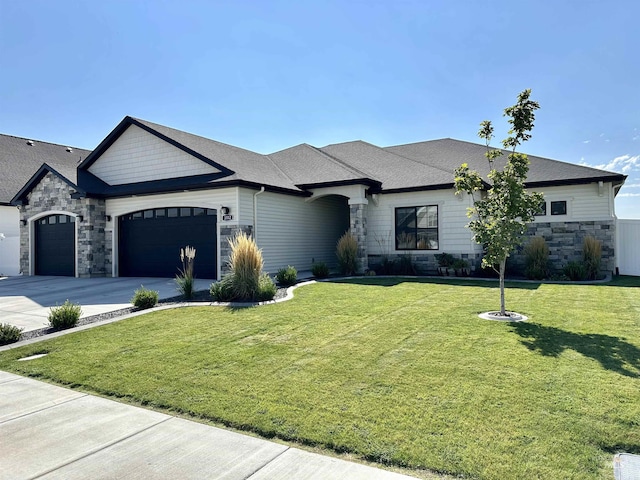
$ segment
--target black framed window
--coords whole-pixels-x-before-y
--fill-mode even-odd
[[[566,215],[567,213],[567,202],[565,201],[552,201],[551,203],[550,201],[551,207],[551,215]]]
[[[540,206],[538,212],[534,215],[537,216],[543,216],[547,215],[547,209],[546,207],[547,205],[545,201],[541,201]]]
[[[438,208],[435,204],[430,206],[400,207],[395,209],[395,228],[396,250],[436,250],[439,248],[438,233]]]

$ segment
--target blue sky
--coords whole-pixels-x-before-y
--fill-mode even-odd
[[[618,171],[629,176],[615,203],[619,218],[640,218],[640,3],[635,0],[609,1],[417,1],[405,0],[239,1],[146,0],[26,1],[0,0],[0,132],[92,149],[128,114],[266,154],[304,142],[317,146],[358,139],[383,146],[446,137],[477,142],[478,123],[486,118],[495,122],[497,142],[507,135],[502,112],[524,88],[532,88],[532,97],[540,103],[532,139],[522,148],[526,153]]]

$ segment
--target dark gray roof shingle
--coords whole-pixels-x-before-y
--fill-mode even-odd
[[[70,147],[31,139],[0,134],[0,205],[8,205],[11,200],[25,184],[39,169],[45,162],[73,183],[76,183],[76,167],[81,160],[87,157],[91,151],[72,147],[71,152],[66,150]],[[26,142],[32,142],[31,146]]]
[[[476,170],[485,180],[489,171],[489,165],[485,155],[486,149],[484,145],[451,139],[435,140],[395,146],[386,147],[385,150],[411,159],[421,163],[442,169],[453,175],[454,170],[463,163],[467,163],[471,169]],[[529,155],[530,167],[527,178],[527,185],[531,186],[557,183],[562,184],[577,183],[583,181],[608,180],[612,181],[621,180],[625,177],[617,173],[540,157]],[[496,163],[497,166],[503,166],[509,152],[503,150],[504,154]]]

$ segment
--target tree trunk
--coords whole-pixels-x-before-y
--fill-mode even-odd
[[[500,315],[506,316],[505,303],[504,282],[506,262],[506,258],[503,258],[500,263],[500,270],[499,274],[500,284]]]

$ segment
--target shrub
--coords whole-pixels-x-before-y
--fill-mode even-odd
[[[401,255],[398,261],[397,270],[398,274],[403,275],[416,275],[416,271],[411,255]]]
[[[141,309],[145,309],[154,307],[158,303],[159,293],[160,292],[147,289],[141,284],[141,287],[135,291],[133,296],[131,302],[134,306]]]
[[[12,325],[8,324],[0,324],[0,345],[5,345],[19,341],[22,333],[22,329]]]
[[[595,280],[599,274],[601,262],[602,243],[590,235],[584,238],[583,245],[583,260],[586,271],[586,276],[588,279]]]
[[[233,274],[226,274],[220,281],[212,283],[210,286],[210,294],[214,301],[221,302],[228,302],[234,299]]]
[[[180,269],[178,274],[175,279],[178,291],[187,299],[192,298],[195,290],[195,278],[193,274],[194,264],[194,260],[196,255],[196,251],[194,247],[186,246],[184,249],[180,248],[180,257],[182,264],[182,269]]]
[[[574,261],[569,261],[562,271],[571,281],[582,281],[587,279],[587,271],[584,264],[580,262]]]
[[[260,275],[258,290],[256,298],[259,301],[266,301],[273,300],[277,292],[277,288],[275,284],[268,274],[264,273]]]
[[[455,259],[453,255],[452,254],[444,253],[443,251],[443,253],[435,255],[436,261],[438,262],[438,266],[446,268],[452,266]]]
[[[529,243],[524,247],[525,263],[525,276],[530,279],[537,280],[541,280],[549,276],[549,249],[543,237],[533,237]]]
[[[283,286],[289,286],[294,285],[297,281],[297,270],[292,266],[288,266],[279,270],[276,275],[276,279],[279,284]]]
[[[350,232],[346,232],[339,240],[337,244],[337,256],[339,269],[342,274],[347,275],[352,275],[356,273],[358,267],[357,254],[357,242],[354,236]]]
[[[469,273],[468,268],[469,270],[469,262],[466,260],[462,258],[458,258],[453,261],[453,262],[451,267],[454,269],[456,276],[467,276]]]
[[[229,263],[230,269],[233,276],[233,287],[235,299],[252,301],[256,296],[258,289],[263,266],[263,260],[262,253],[253,239],[243,232],[239,232],[234,238],[229,240],[231,251]]]
[[[315,278],[325,278],[329,276],[329,269],[326,263],[324,262],[315,262],[314,264],[313,262],[311,269],[312,273]]]
[[[392,259],[387,256],[388,255],[383,255],[379,264],[377,265],[376,272],[381,275],[392,275],[396,272],[397,268],[396,262]]]
[[[67,299],[63,305],[54,307],[51,307],[48,319],[51,327],[59,329],[64,329],[74,327],[79,320],[82,311],[80,306],[71,302]]]

